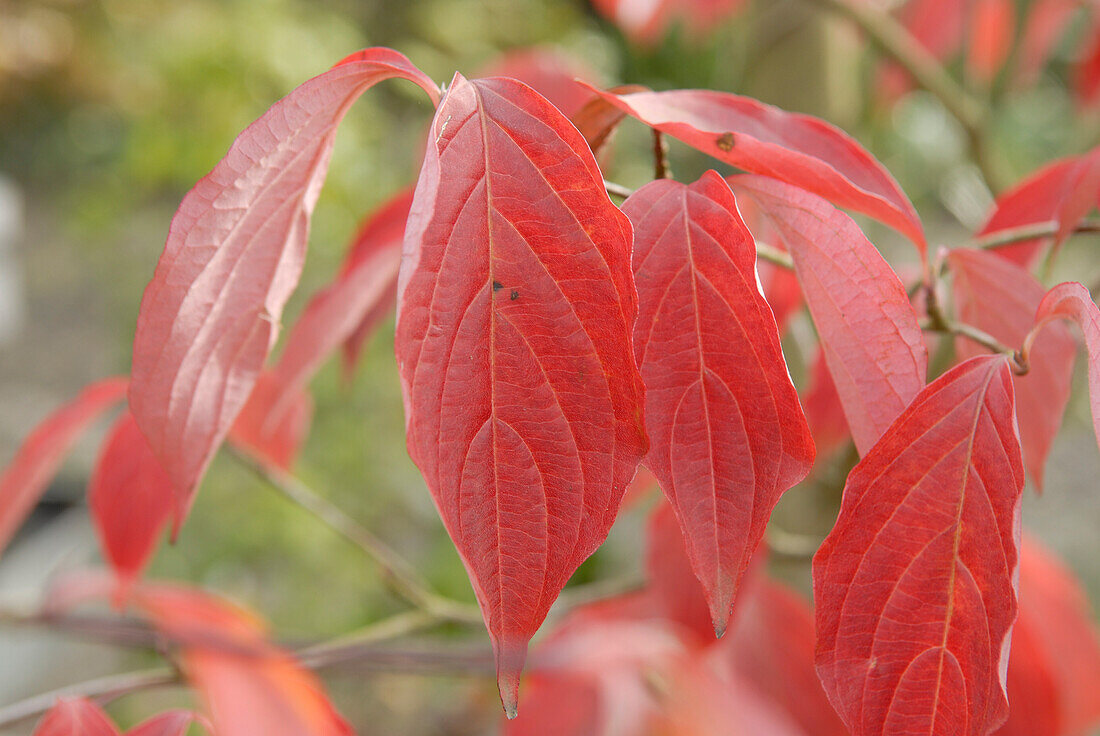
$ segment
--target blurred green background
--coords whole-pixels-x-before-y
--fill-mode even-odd
[[[18,275],[18,285],[8,287],[17,325],[0,337],[0,459],[6,461],[33,423],[92,379],[127,371],[137,306],[161,249],[172,213],[185,192],[218,161],[237,133],[293,87],[357,49],[377,45],[398,48],[436,80],[448,81],[456,69],[473,76],[512,49],[544,45],[578,60],[599,84],[640,83],[656,88],[701,87],[737,92],[824,117],[856,135],[895,174],[924,217],[934,244],[960,244],[981,221],[991,200],[958,125],[933,97],[917,90],[888,103],[876,93],[877,58],[852,28],[801,0],[758,1],[702,38],[676,26],[655,46],[634,45],[582,0],[410,0],[399,2],[272,0],[0,0],[0,171],[9,203],[18,202],[21,222],[0,267]],[[402,609],[381,583],[374,565],[343,540],[272,493],[229,457],[216,460],[177,545],[161,550],[151,575],[188,580],[232,596],[264,613],[285,641],[310,641],[350,631]],[[445,594],[473,601],[464,573],[404,446],[402,410],[389,321],[372,341],[353,380],[345,384],[334,361],[314,381],[315,425],[298,467],[300,476],[398,549]],[[333,164],[315,215],[306,272],[284,320],[289,324],[312,292],[333,277],[359,219],[415,177],[432,108],[420,91],[405,83],[385,83],[362,97],[340,129]],[[495,694],[488,678],[350,673],[330,679],[337,704],[355,724],[371,723],[373,733],[434,734],[485,733],[497,722]],[[1045,74],[1027,90],[995,89],[994,147],[1009,178],[1015,179],[1054,157],[1080,152],[1097,141],[1097,116],[1077,109],[1063,82],[1075,32],[1072,28]],[[1083,402],[1075,401],[1055,449],[1046,498],[1027,501],[1027,521],[1085,577],[1096,601],[1100,591],[1096,531],[1100,526],[1100,499],[1093,486],[1100,469]],[[141,661],[97,648],[69,649],[37,637],[10,643],[12,655],[53,658],[30,676],[0,668],[0,698],[6,701]],[[609,542],[578,574],[579,582],[636,575],[646,504],[624,513]],[[791,530],[822,536],[834,517],[835,481],[828,467],[785,499],[777,519]],[[653,176],[648,133],[633,123],[625,124],[605,173],[626,186],[639,186]],[[37,530],[80,498],[97,443],[88,439],[50,492],[54,512],[40,515]],[[28,563],[37,576],[93,558],[95,545],[86,531]],[[125,723],[181,696],[172,692],[122,700],[113,711]],[[673,172],[685,182],[715,164],[672,142]],[[864,222],[873,240],[903,266],[915,256],[891,231]],[[1095,279],[1095,257],[1071,245],[1058,270],[1080,280],[1083,268]],[[804,590],[808,588],[808,564],[785,563],[779,572]],[[484,633],[455,631],[442,635],[484,647]]]

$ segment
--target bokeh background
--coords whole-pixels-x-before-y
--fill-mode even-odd
[[[880,59],[852,26],[805,0],[760,0],[696,29],[674,22],[650,39],[630,38],[583,0],[0,0],[0,462],[6,462],[34,423],[93,379],[127,371],[138,302],[164,242],[170,217],[185,192],[221,158],[234,136],[278,98],[352,51],[375,44],[397,48],[438,81],[493,68],[515,51],[538,46],[572,60],[581,75],[598,84],[637,83],[657,88],[703,87],[751,95],[785,108],[820,115],[851,132],[892,170],[925,219],[933,244],[961,245],[980,223],[992,199],[959,125],[931,94],[884,85]],[[284,642],[305,642],[352,631],[400,609],[369,559],[266,488],[231,459],[216,460],[178,543],[160,551],[150,575],[192,581],[261,610]],[[374,337],[350,382],[334,360],[314,382],[315,420],[297,469],[301,477],[397,548],[444,593],[472,602],[468,582],[406,450],[390,319]],[[390,82],[373,89],[354,106],[338,135],[333,164],[315,215],[306,272],[285,319],[290,322],[312,292],[334,276],[359,218],[415,178],[432,108],[412,85]],[[990,138],[1004,185],[1056,157],[1084,151],[1098,142],[1100,116],[1075,98],[1069,81],[1088,18],[1085,8],[1064,32],[1040,76],[1021,85],[1004,76],[976,88],[994,107]],[[491,677],[433,672],[336,672],[327,680],[338,705],[355,725],[371,724],[371,733],[474,734],[494,732],[499,713]],[[1091,433],[1082,374],[1050,463],[1045,496],[1026,498],[1025,522],[1080,573],[1094,602],[1100,601],[1100,457]],[[0,601],[28,600],[52,574],[96,562],[96,545],[81,501],[100,433],[92,433],[71,459],[13,548],[0,561]],[[0,628],[0,704],[81,679],[143,664],[140,656],[35,629]],[[838,473],[826,466],[781,503],[775,523],[790,532],[822,537],[835,517]],[[636,577],[647,502],[624,512],[608,543],[578,574],[576,582]],[[609,178],[633,188],[652,178],[649,133],[628,121],[605,168]],[[1070,242],[1053,275],[1094,284],[1099,271],[1095,244],[1082,237]],[[176,690],[121,700],[111,710],[124,724],[185,696]],[[865,222],[869,234],[901,270],[915,266],[914,254],[892,232]],[[715,164],[672,142],[672,171],[686,182]],[[444,631],[432,646],[485,648],[482,632]],[[804,561],[777,561],[777,574],[807,592],[810,566]],[[796,381],[803,378],[798,334],[811,329],[806,321],[786,340]],[[964,62],[952,60],[950,70],[965,79]]]

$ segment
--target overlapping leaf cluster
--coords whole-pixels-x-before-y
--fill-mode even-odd
[[[316,367],[339,348],[350,365],[373,326],[397,304],[396,351],[405,403],[408,446],[469,574],[493,646],[504,712],[515,717],[528,645],[573,572],[606,538],[640,464],[653,473],[669,503],[654,513],[646,590],[575,611],[535,652],[527,715],[508,727],[513,733],[957,733],[1078,732],[1100,716],[1080,689],[1100,684],[1096,645],[1072,578],[1020,536],[1025,467],[1037,485],[1069,394],[1074,342],[1060,320],[1078,324],[1088,347],[1093,410],[1100,438],[1100,311],[1080,283],[1045,290],[1026,269],[1040,251],[1057,249],[1098,201],[1100,169],[1096,152],[1052,165],[1002,198],[981,234],[990,249],[958,249],[931,261],[918,214],[888,171],[854,140],[828,123],[724,92],[600,90],[562,81],[551,101],[515,78],[453,79],[444,92],[394,50],[368,48],[298,88],[242,133],[223,161],[184,198],[139,313],[131,377],[99,383],[40,425],[0,480],[0,544],[8,540],[81,430],[127,393],[129,402],[104,444],[88,496],[116,582],[94,590],[135,608],[182,651],[182,670],[202,695],[218,734],[328,734],[349,732],[309,673],[268,641],[253,617],[202,593],[139,580],[165,526],[182,524],[209,461],[226,439],[274,466],[290,467],[313,412],[306,388]],[[365,223],[340,275],[311,300],[274,366],[267,366],[283,307],[297,283],[337,124],[356,96],[393,76],[418,83],[437,106],[415,192],[402,192]],[[757,552],[778,497],[810,473],[817,449],[841,445],[848,432],[861,459],[848,477],[837,523],[813,559],[815,611],[765,578]],[[660,178],[613,204],[595,155],[627,115],[742,172],[725,177],[711,170],[691,184]],[[781,345],[781,330],[802,303],[813,321],[819,353],[803,411]],[[840,206],[877,219],[913,241],[922,266],[915,284],[906,284]],[[38,727],[43,735],[81,720],[78,733],[117,733],[86,701],[65,701]],[[955,333],[961,362],[929,383],[925,328]],[[1050,235],[996,242],[998,232],[1052,223]],[[1036,666],[1056,697],[1028,701]],[[952,274],[955,327],[943,307],[945,275]],[[792,274],[758,267],[757,251],[764,250]],[[191,716],[165,716],[164,733],[182,732]]]

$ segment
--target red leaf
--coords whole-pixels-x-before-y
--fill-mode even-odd
[[[215,731],[220,736],[351,736],[353,732],[329,702],[319,681],[287,654],[267,642],[265,627],[251,613],[197,590],[169,585],[144,585],[135,589],[134,600],[153,620],[157,628],[168,638],[183,645],[183,669],[192,685],[199,691],[207,705]]]
[[[1100,191],[1100,147],[1085,155],[1061,160],[1045,166],[999,197],[986,223],[978,233],[985,236],[1014,228],[1051,222],[1056,224],[1058,229],[1054,238],[1044,238],[1015,242],[995,249],[996,253],[1022,266],[1030,267],[1048,243],[1057,248],[1069,237],[1080,222],[1095,205]]]
[[[36,727],[33,736],[120,736],[118,731],[99,706],[85,698],[61,698],[46,714]]]
[[[518,80],[531,87],[553,104],[567,117],[572,117],[593,95],[578,79],[595,80],[599,75],[579,60],[553,48],[527,48],[508,52],[483,71],[483,76],[504,76]]]
[[[828,696],[854,736],[907,733],[983,736],[1002,723],[1007,714],[1003,675],[1008,655],[1008,638],[1016,613],[1016,576],[1023,469],[1015,423],[1011,372],[1004,356],[982,356],[956,366],[927,387],[848,476],[838,522],[814,557],[813,572],[818,639],[817,669]]]
[[[904,4],[900,13],[900,21],[914,38],[934,56],[938,59],[945,60],[955,55],[961,45],[966,28],[967,12],[971,0],[910,0]]]
[[[224,159],[186,195],[173,220],[165,249],[143,298],[135,338],[130,396],[132,412],[178,490],[177,524],[186,515],[199,479],[245,403],[275,339],[282,309],[299,279],[305,252],[311,214],[326,173],[336,128],[351,103],[368,88],[385,79],[399,77],[416,82],[435,98],[435,84],[400,54],[389,49],[369,49],[349,57],[329,71],[310,80],[278,102],[239,136]]]
[[[1020,580],[1020,613],[1013,632],[1012,654],[1008,668],[1009,718],[997,736],[1074,736],[1089,732],[1100,725],[1100,642],[1086,596],[1071,571],[1032,537],[1024,535],[1021,555]]]
[[[519,82],[502,79],[468,81],[458,75],[438,111],[407,229],[400,281],[396,348],[404,393],[409,453],[420,469],[471,577],[496,653],[502,699],[509,714],[514,714],[516,691],[528,641],[570,575],[604,540],[646,445],[641,419],[642,383],[633,359],[630,331],[636,315],[636,299],[630,267],[631,228],[625,216],[610,203],[593,156],[575,128],[550,104]]]
[[[1028,335],[1024,345],[1024,352],[1029,356],[1037,351],[1034,344],[1044,325],[1049,321],[1060,318],[1075,322],[1083,333],[1088,357],[1088,370],[1091,408],[1096,436],[1100,444],[1100,313],[1088,290],[1081,283],[1067,282],[1053,287],[1044,297],[1038,307],[1035,319],[1035,326]]]
[[[342,275],[346,276],[357,270],[365,262],[375,262],[381,257],[380,253],[394,249],[400,252],[413,195],[413,188],[402,191],[368,216],[360,226],[343,265]],[[343,343],[343,362],[345,375],[350,376],[357,362],[364,343],[383,319],[394,311],[396,300],[396,276],[391,287],[362,318],[360,323]]]
[[[144,571],[168,522],[174,503],[174,488],[129,411],[119,417],[105,440],[89,483],[88,498],[91,514],[105,554],[119,582],[118,597],[124,596],[128,588]]]
[[[127,380],[118,376],[88,385],[77,398],[58,409],[38,425],[26,438],[7,467],[0,476],[0,553],[30,513],[74,443],[90,424],[112,405],[122,399],[126,392]]]
[[[827,365],[824,352],[819,346],[810,369],[810,380],[803,401],[806,415],[819,457],[829,455],[847,442],[851,437],[843,405]]]
[[[724,162],[749,172],[769,176],[818,194],[841,206],[849,207],[886,223],[914,241],[924,257],[925,240],[921,224],[914,208],[888,171],[852,138],[837,128],[814,117],[787,112],[746,97],[706,90],[677,90],[665,92],[641,92],[620,95],[596,90],[602,97],[632,116]]]
[[[987,251],[958,249],[950,251],[948,258],[954,277],[956,312],[959,319],[988,333],[1005,345],[1021,346],[1031,328],[1037,308],[1044,294],[1044,287],[1026,270]],[[1044,331],[1030,361],[1030,370],[1026,376],[1014,376],[1018,422],[1025,465],[1037,489],[1041,491],[1045,463],[1071,393],[1076,345],[1068,330],[1061,324]],[[964,338],[956,339],[957,354],[963,359],[985,353],[986,349]]]
[[[1088,42],[1074,68],[1073,80],[1075,93],[1079,104],[1086,106],[1094,105],[1100,98],[1100,22],[1092,29],[1092,39]]]
[[[787,714],[809,734],[816,736],[847,736],[848,732],[829,703],[814,668],[815,639],[813,614],[808,605],[797,595],[775,582],[763,577],[740,602],[738,617],[729,634],[715,646],[717,654],[730,668],[782,711]]]
[[[285,393],[273,403],[273,412],[277,417],[285,407],[285,403],[302,392],[327,358],[343,343],[355,357],[364,340],[394,306],[405,219],[397,220],[401,214],[407,215],[412,195],[410,190],[388,204],[379,214],[381,219],[371,219],[362,230],[350,255],[346,268],[335,281],[314,295],[291,330],[284,349],[273,371]],[[347,363],[354,364],[355,358],[350,356]],[[383,227],[390,232],[380,232]]]
[[[174,710],[160,714],[149,719],[136,726],[126,733],[126,736],[185,736],[191,723],[202,723],[208,732],[212,732],[211,727],[206,723],[204,718],[190,711],[182,710]]]
[[[1014,0],[973,0],[970,19],[970,36],[968,48],[967,65],[970,74],[985,84],[989,84],[999,73],[1010,52],[1014,38],[1016,20]]]
[[[287,387],[280,378],[270,371],[261,373],[247,402],[234,423],[229,436],[230,441],[261,459],[284,470],[289,470],[293,467],[301,447],[308,435],[313,413],[313,402],[311,396],[300,387],[295,390]]]
[[[818,197],[780,182],[760,177],[737,176],[730,179],[735,189],[749,195],[780,232],[794,261],[797,274],[858,450],[865,454],[926,383],[927,355],[917,318],[905,290],[894,271],[850,218]]]
[[[714,625],[707,600],[695,577],[687,552],[682,531],[671,506],[662,502],[654,510],[650,517],[647,530],[646,569],[647,584],[645,592],[655,616],[675,622],[699,637],[700,644],[714,642]]]
[[[669,179],[655,181],[638,190],[622,206],[635,228],[634,266],[640,309],[634,332],[635,353],[646,387],[645,424],[652,445],[645,461],[670,500],[684,533],[693,569],[705,589],[715,632],[722,635],[742,576],[781,494],[806,476],[814,459],[814,446],[783,357],[774,317],[756,282],[754,241],[740,218],[733,192],[717,173],[710,171],[689,187]]]

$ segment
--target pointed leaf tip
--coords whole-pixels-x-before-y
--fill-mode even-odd
[[[520,679],[526,659],[528,647],[527,641],[523,639],[505,640],[495,645],[495,652],[498,688],[502,704],[506,717],[510,720],[515,719],[518,714],[518,692]]]

